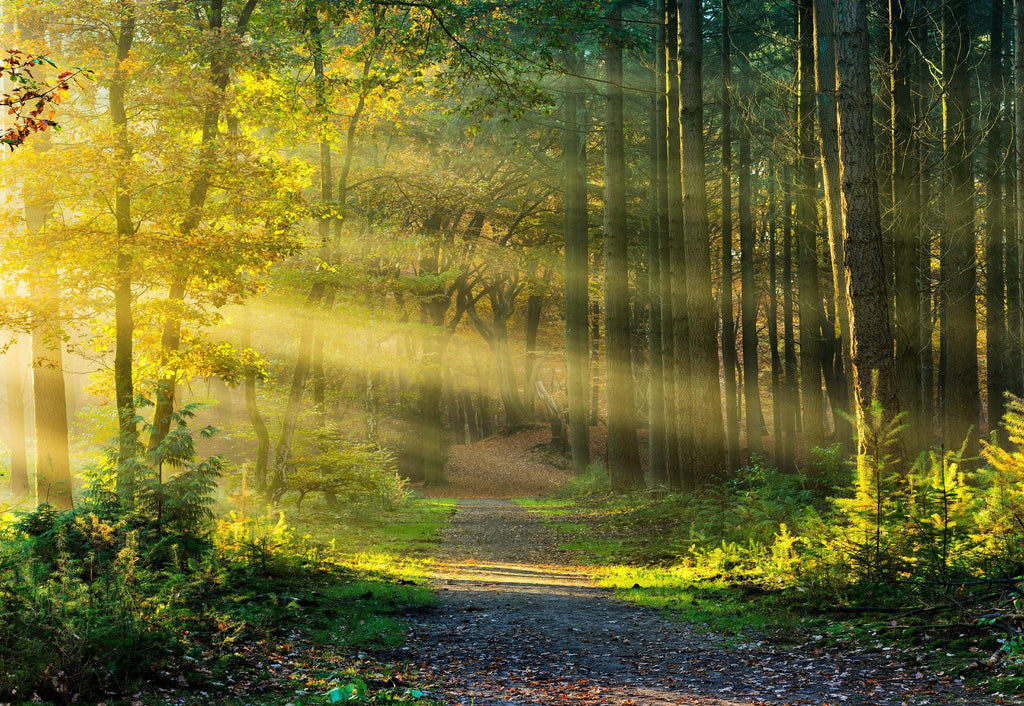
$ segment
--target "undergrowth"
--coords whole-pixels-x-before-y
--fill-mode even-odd
[[[625,599],[661,608],[676,616],[743,640],[765,633],[791,640],[848,640],[852,637],[892,644],[943,643],[945,653],[958,655],[959,669],[1020,688],[1024,662],[1024,614],[1020,613],[1024,562],[1024,406],[1019,400],[1010,400],[1006,422],[1007,444],[985,444],[984,459],[964,459],[961,451],[931,452],[912,465],[895,463],[890,452],[900,432],[899,420],[889,420],[876,408],[865,429],[863,454],[847,464],[838,449],[816,450],[812,465],[795,474],[780,473],[759,458],[697,492],[684,494],[657,489],[622,495],[607,492],[607,474],[595,469],[571,482],[558,497],[523,503],[559,525],[566,547],[599,566],[597,576]]]
[[[401,506],[375,506],[338,513],[326,507],[248,517],[233,512],[216,519],[212,511],[218,459],[197,460],[181,416],[168,443],[142,457],[136,468],[134,503],[125,503],[111,489],[116,472],[99,468],[88,491],[75,509],[62,514],[46,504],[31,512],[0,517],[0,702],[117,702],[118,696],[134,693],[147,702],[231,703],[233,698],[253,703],[323,703],[327,694],[346,694],[358,703],[424,701],[425,697],[401,670],[382,676],[382,668],[359,658],[360,650],[395,647],[404,641],[410,619],[437,599],[425,584],[424,548],[453,509],[448,503],[405,498]]]

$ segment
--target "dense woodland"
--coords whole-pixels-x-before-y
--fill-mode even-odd
[[[214,512],[308,505],[398,507],[411,484],[444,485],[448,447],[545,425],[552,430],[550,453],[583,477],[603,465],[614,493],[664,487],[684,519],[701,500],[755,481],[786,500],[757,519],[757,540],[689,525],[688,552],[705,539],[751,543],[737,562],[780,561],[773,571],[850,597],[846,587],[909,577],[955,585],[1021,576],[1024,490],[1024,254],[1024,117],[1024,1],[985,0],[589,1],[67,0],[4,3],[4,137],[0,309],[6,381],[3,407],[8,548],[31,537],[47,546],[35,582],[61,571],[62,536],[89,514],[119,536],[151,532],[153,565],[179,562],[163,537],[203,557]],[[799,569],[796,544],[820,552]],[[815,543],[832,523],[850,530]]]

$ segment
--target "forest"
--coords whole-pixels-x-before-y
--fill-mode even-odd
[[[8,0],[0,5],[0,130],[0,703],[189,703],[658,704],[1017,703],[1024,693],[1024,116],[1024,0],[546,0]]]

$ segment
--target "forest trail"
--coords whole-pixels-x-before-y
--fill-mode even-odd
[[[443,603],[420,624],[405,653],[424,668],[420,678],[431,684],[431,693],[451,705],[498,706],[541,704],[603,704],[732,706],[762,704],[969,704],[1018,703],[970,691],[948,677],[929,677],[916,667],[859,650],[815,647],[783,648],[759,643],[728,648],[718,638],[663,619],[657,612],[615,600],[610,590],[595,586],[585,567],[573,566],[566,552],[559,550],[557,532],[539,518],[505,499],[462,500],[440,543],[434,577]]]

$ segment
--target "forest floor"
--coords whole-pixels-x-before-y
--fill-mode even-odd
[[[559,548],[558,530],[534,514],[505,499],[469,499],[460,501],[450,525],[442,532],[433,578],[442,600],[439,606],[426,615],[398,656],[422,666],[417,679],[428,686],[431,695],[447,704],[490,706],[521,704],[751,705],[758,704],[991,704],[1021,702],[973,690],[954,677],[931,675],[922,665],[863,648],[777,645],[761,640],[737,645],[711,633],[663,618],[658,612],[616,600],[610,590],[595,586],[588,567],[574,565],[571,554]]]
[[[441,535],[432,576],[442,602],[420,620],[407,645],[391,657],[421,665],[418,680],[428,686],[431,697],[460,706],[505,706],[516,704],[752,705],[757,704],[952,704],[981,705],[1024,702],[971,689],[955,677],[931,673],[923,656],[863,647],[780,644],[770,638],[753,636],[740,644],[702,628],[664,618],[658,611],[616,600],[611,590],[595,585],[593,567],[581,566],[571,551],[561,548],[565,539],[553,525],[506,498],[547,494],[569,478],[570,471],[552,466],[542,448],[548,431],[540,429],[511,437],[496,436],[469,446],[453,447],[448,466],[449,487],[428,491],[430,495],[460,498],[456,514]]]

